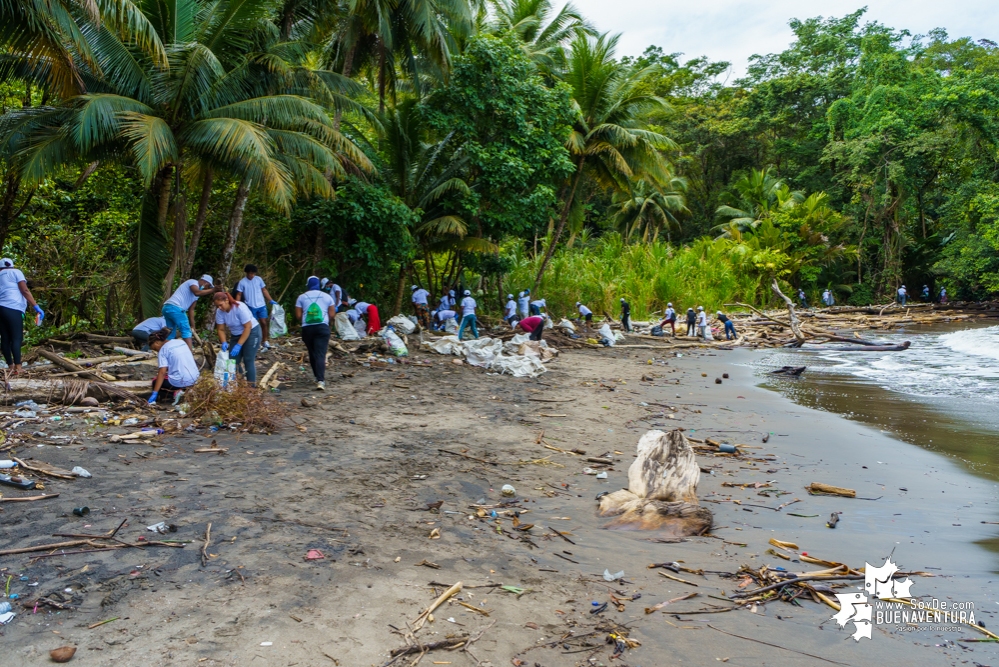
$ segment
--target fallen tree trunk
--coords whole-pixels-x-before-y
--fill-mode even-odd
[[[38,354],[46,359],[70,372],[78,374],[82,378],[103,381],[114,381],[116,377],[96,371],[90,371],[70,360],[44,349],[38,349]]]
[[[881,344],[865,345],[858,347],[829,347],[823,349],[836,351],[869,352],[904,351],[910,347],[912,341],[906,341],[900,344],[888,345]]]
[[[109,336],[87,333],[81,333],[83,338],[89,341],[114,344],[130,344],[135,343],[131,337],[125,337]]]
[[[151,393],[151,383],[147,381],[124,381],[113,383],[70,379],[52,380],[30,379],[12,379],[7,382],[6,388],[0,387],[0,402],[7,405],[30,399],[40,403],[53,403],[67,405],[72,405],[86,397],[91,397],[100,401],[113,400],[128,400],[138,403],[142,402],[138,395],[147,395]]]
[[[795,311],[794,304],[790,298],[783,294],[775,278],[772,284],[773,290],[785,303],[789,313],[789,325],[795,337],[798,347],[805,342],[805,336],[800,327],[800,323]]]

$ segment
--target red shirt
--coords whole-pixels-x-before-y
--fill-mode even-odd
[[[531,316],[520,321],[519,326],[527,332],[531,333],[536,330],[536,327],[543,326],[544,320],[538,316]]]

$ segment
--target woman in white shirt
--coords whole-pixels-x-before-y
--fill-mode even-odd
[[[151,333],[149,337],[149,347],[158,354],[158,361],[159,371],[153,382],[153,391],[148,401],[149,405],[157,402],[160,390],[172,392],[182,392],[196,383],[199,376],[199,371],[190,348],[184,340],[176,338],[167,340],[172,334],[170,328]]]
[[[44,312],[38,305],[27,286],[24,274],[18,269],[14,268],[13,260],[4,257],[0,262],[0,350],[7,365],[12,368],[15,375],[21,373],[21,349],[23,341],[23,320],[27,305],[31,305],[37,314],[36,323],[40,324],[44,317]]]
[[[470,290],[465,290],[463,298],[461,302],[462,312],[462,319],[459,327],[458,336],[459,341],[462,339],[465,328],[469,327],[475,339],[479,338],[477,326],[476,310],[477,304],[474,298],[472,298]]]
[[[255,358],[262,341],[262,327],[247,304],[233,298],[229,293],[219,292],[212,298],[216,309],[215,320],[217,332],[223,350],[229,353],[231,359],[236,361],[237,371],[242,364],[245,370],[245,376],[250,385],[255,386],[256,376]],[[227,339],[227,331],[236,342],[230,348]]]

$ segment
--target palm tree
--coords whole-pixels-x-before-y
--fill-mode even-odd
[[[0,122],[0,137],[20,158],[22,179],[37,184],[59,168],[81,160],[117,160],[135,167],[146,189],[136,241],[135,274],[144,314],[159,310],[165,274],[170,278],[182,261],[185,232],[185,175],[208,179],[216,172],[228,173],[239,182],[223,262],[230,262],[247,197],[254,188],[271,204],[286,212],[298,195],[332,196],[331,177],[342,177],[348,164],[370,171],[372,165],[356,146],[334,129],[325,109],[316,101],[318,83],[326,83],[324,95],[343,106],[354,104],[340,91],[346,88],[339,75],[310,73],[281,57],[281,47],[268,48],[267,34],[274,32],[266,19],[270,6],[256,0],[189,0],[181,5],[145,0],[142,8],[165,45],[168,58],[164,66],[105,25],[82,25],[81,30],[92,49],[99,71],[80,59],[77,63],[88,92],[65,98],[54,106],[11,111]],[[170,210],[174,212],[174,250],[171,256],[162,241]]]
[[[732,187],[735,192],[722,195],[729,202],[716,209],[716,216],[727,221],[714,228],[722,232],[722,236],[731,237],[734,228],[743,232],[755,228],[775,211],[793,208],[805,200],[802,192],[790,190],[783,180],[775,177],[770,169],[764,170],[752,170],[737,180]]]
[[[613,220],[626,242],[637,236],[643,242],[656,241],[661,230],[665,229],[668,236],[670,229],[679,230],[680,224],[676,216],[689,212],[685,204],[686,180],[681,177],[671,177],[666,186],[662,187],[643,179],[639,179],[626,191],[615,193],[612,199]]]
[[[523,44],[523,52],[545,73],[551,73],[565,66],[565,47],[580,31],[594,36],[597,32],[570,2],[556,12],[551,0],[489,0],[494,10],[489,30],[497,35],[512,34]]]
[[[642,91],[641,83],[651,72],[651,68],[637,69],[622,66],[613,56],[619,37],[605,34],[593,38],[579,31],[571,44],[566,68],[560,78],[571,87],[576,116],[567,145],[576,169],[563,189],[563,206],[557,227],[538,270],[534,288],[538,286],[564,229],[582,180],[587,177],[599,187],[614,190],[626,189],[629,179],[643,177],[657,183],[668,180],[671,173],[668,162],[661,151],[674,148],[676,144],[662,134],[645,129],[641,119],[651,110],[661,110],[667,106],[665,101]]]

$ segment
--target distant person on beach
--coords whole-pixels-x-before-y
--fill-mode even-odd
[[[940,291],[940,303],[943,304],[947,303],[948,299],[947,292],[945,287],[942,287]]]
[[[260,347],[265,350],[270,349],[269,338],[269,325],[268,304],[272,306],[278,303],[272,298],[266,287],[264,280],[257,274],[258,270],[254,264],[247,264],[244,268],[245,277],[238,282],[235,296],[236,300],[244,302],[250,310],[252,316],[259,324],[262,337]]]
[[[801,307],[807,309],[808,307],[807,298],[805,293],[803,289],[799,289],[798,297]]]
[[[263,324],[256,319],[252,309],[245,303],[238,301],[226,292],[218,292],[213,298],[213,302],[216,307],[215,320],[216,328],[222,351],[227,352],[232,360],[236,361],[237,370],[242,368],[250,385],[255,386],[257,373],[255,363],[256,355],[261,345]],[[231,350],[227,338],[227,331],[233,342]]]
[[[537,316],[531,316],[522,320],[518,323],[518,327],[530,334],[530,340],[537,341],[541,341],[545,322],[544,318]]]
[[[5,258],[0,260],[0,346],[5,361],[15,375],[22,373],[21,354],[23,339],[24,316],[28,305],[31,305],[36,315],[35,319],[36,325],[40,325],[45,315],[43,310],[36,302],[31,292],[28,288],[25,276],[19,269],[14,268],[13,259]]]
[[[528,317],[529,315],[530,289],[520,292],[518,298],[518,309],[521,319]]]
[[[456,305],[455,294],[454,290],[449,290],[448,294],[442,295],[439,306],[439,310],[454,310]]]
[[[513,294],[507,294],[507,301],[504,308],[504,319],[513,329],[516,325],[517,315],[517,303],[514,299]]]
[[[622,327],[625,332],[631,332],[630,323],[630,314],[631,316],[630,304],[623,298],[620,299],[621,307],[621,321]]]
[[[677,318],[676,312],[673,307],[673,303],[668,303],[664,314],[664,318],[660,324],[660,327],[664,329],[666,324],[670,326],[672,335],[676,337],[675,325]]]
[[[152,393],[148,401],[150,405],[155,404],[159,398],[160,391],[169,392],[171,398],[175,398],[174,392],[183,391],[197,382],[199,375],[199,370],[190,347],[183,339],[173,338],[173,331],[167,328],[149,334],[149,348],[158,354],[158,373],[152,382]]]
[[[531,315],[540,315],[543,313],[547,314],[547,308],[546,299],[537,299],[530,302],[529,311]]]
[[[831,307],[835,302],[833,294],[830,289],[826,289],[823,293],[822,300],[827,307]]]
[[[592,322],[592,311],[588,307],[584,305],[580,302],[576,302],[576,308],[577,308],[581,318],[585,323],[586,328],[588,331],[589,326]]]
[[[136,325],[132,330],[131,335],[136,345],[139,345],[142,351],[149,351],[148,341],[151,333],[159,331],[167,327],[165,318],[161,317],[151,317]]]
[[[459,327],[458,336],[459,341],[462,340],[464,332],[467,326],[476,340],[479,338],[477,326],[476,310],[477,304],[470,291],[466,289],[463,293],[463,298],[461,302],[462,312],[462,319]]]
[[[686,336],[696,336],[696,326],[697,316],[693,308],[688,308],[686,312],[686,317],[687,331]]]
[[[421,288],[416,285],[411,285],[412,294],[411,299],[414,306],[414,313],[423,329],[430,329],[430,317],[428,301],[430,294],[426,289]]]
[[[213,294],[222,288],[214,288],[213,280],[210,275],[206,274],[199,279],[191,279],[181,283],[162,307],[162,315],[175,336],[183,339],[193,351],[194,310],[199,297]]]
[[[902,285],[897,291],[897,301],[901,306],[905,306],[908,294],[905,285]]]
[[[718,320],[723,323],[726,337],[726,340],[737,339],[738,337],[733,322],[724,314],[720,311],[717,311],[716,315]]]
[[[366,329],[366,334],[371,335],[377,333],[381,328],[380,318],[378,309],[375,305],[361,301],[357,301],[354,305],[354,309],[365,318],[367,324]]]
[[[456,317],[456,311],[452,310],[438,310],[436,313],[436,318],[438,322],[438,330],[447,330],[447,321],[451,320],[455,322],[455,326],[457,326]]]
[[[930,289],[928,285],[924,285],[921,294],[921,298],[923,302],[930,302],[930,293],[931,295]]]
[[[301,335],[308,352],[310,364],[316,383],[316,388],[321,391],[325,390],[326,357],[331,336],[330,319],[336,319],[336,305],[330,295],[320,290],[320,279],[311,275],[307,280],[307,290],[297,298],[295,305],[296,318],[301,322]]]
[[[706,314],[702,306],[698,306],[696,323],[697,327],[697,336],[703,339],[706,339],[706,332],[708,324]]]

